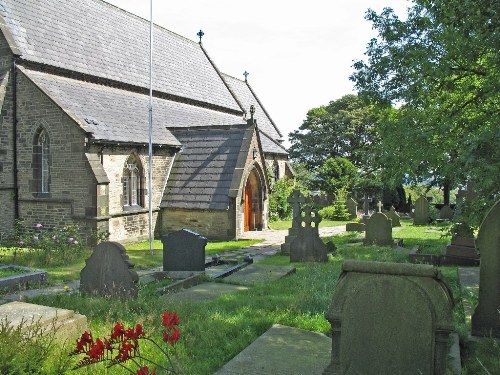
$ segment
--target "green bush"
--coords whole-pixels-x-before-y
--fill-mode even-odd
[[[292,215],[292,208],[288,202],[288,198],[296,188],[294,180],[289,179],[285,178],[276,181],[271,188],[271,192],[269,196],[269,210],[270,220],[273,221],[291,219]]]

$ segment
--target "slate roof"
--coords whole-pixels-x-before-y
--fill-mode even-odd
[[[11,35],[24,60],[44,64],[145,88],[149,87],[149,22],[141,18],[100,0],[0,0],[0,12]],[[241,113],[241,109],[225,86],[224,82],[212,66],[199,44],[155,25],[154,30],[154,59],[153,74],[154,90],[224,108]]]
[[[269,154],[284,155],[288,155],[288,153],[286,149],[278,142],[273,139],[268,135],[260,130],[259,135],[262,149],[264,153]]]
[[[239,154],[246,137],[249,126],[244,125],[225,129],[204,128],[178,129],[172,132],[181,143],[185,145],[175,161],[165,191],[161,207],[174,208],[216,210],[228,210],[229,202],[228,196]]]
[[[231,90],[236,96],[247,113],[247,117],[251,116],[249,112],[251,104],[255,106],[255,112],[254,117],[257,121],[258,128],[264,132],[273,139],[277,140],[282,138],[282,135],[277,127],[272,120],[267,112],[264,108],[247,82],[244,81],[223,73],[222,75]]]
[[[97,84],[71,79],[20,67],[21,71],[30,79],[88,132],[92,133],[94,140],[99,141],[148,144],[148,95],[141,94]],[[158,98],[153,98],[153,143],[178,146],[185,141],[177,139],[166,127],[178,127],[217,125],[228,125],[241,124],[243,120],[238,116],[181,103]]]

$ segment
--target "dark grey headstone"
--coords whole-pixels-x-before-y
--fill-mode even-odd
[[[500,339],[500,201],[497,201],[483,220],[481,224],[476,242],[478,250],[481,256],[480,267],[479,301],[472,318],[472,334],[479,336],[492,336]]]
[[[346,206],[349,214],[349,220],[352,220],[357,218],[357,203],[353,198],[349,198],[346,202]]]
[[[429,203],[426,197],[422,196],[421,196],[416,200],[415,204],[414,217],[414,224],[417,225],[425,225],[429,223],[430,219],[429,207]]]
[[[392,232],[392,227],[391,220],[383,213],[379,212],[373,214],[368,220],[365,227],[365,238],[363,242],[366,245],[370,245],[374,244],[379,245],[393,245]]]
[[[441,208],[439,216],[440,216],[440,219],[451,220],[453,219],[454,215],[454,210],[448,205],[446,205]]]
[[[327,262],[327,245],[320,239],[319,235],[318,226],[321,221],[321,218],[317,211],[306,207],[304,210],[304,216],[300,215],[295,219],[297,226],[297,232],[296,236],[290,244],[290,262]]]
[[[285,242],[281,246],[281,254],[288,255],[290,254],[290,245],[296,237],[298,230],[298,225],[295,219],[299,216],[302,210],[302,206],[306,200],[300,190],[296,189],[292,193],[288,198],[287,201],[292,207],[292,227],[288,229],[288,234],[285,238]]]
[[[400,221],[400,217],[398,213],[395,210],[394,206],[391,206],[389,211],[385,213],[388,218],[391,219],[392,223],[392,227],[400,227],[401,225]]]
[[[105,297],[113,297],[136,298],[138,293],[138,275],[133,269],[134,265],[130,262],[125,249],[122,245],[116,242],[103,242],[96,247],[90,258],[86,260],[86,266],[81,270],[80,290],[83,295],[95,295]]]
[[[196,233],[186,229],[182,229],[182,230],[170,233],[166,235],[162,236],[163,250],[163,271],[205,271],[205,249],[207,242],[206,238]]]
[[[326,317],[332,325],[332,356],[330,365],[326,368],[323,374],[358,374],[369,375],[392,374],[444,374],[446,369],[449,333],[453,331],[452,309],[453,305],[451,292],[439,272],[434,266],[376,262],[345,261]]]

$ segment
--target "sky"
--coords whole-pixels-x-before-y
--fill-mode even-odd
[[[153,22],[167,29],[197,42],[200,28],[205,34],[202,40],[204,47],[221,72],[244,80],[243,72],[249,72],[248,81],[269,114],[284,136],[287,145],[287,135],[300,127],[310,109],[324,105],[345,95],[355,93],[353,85],[349,78],[353,71],[352,67],[353,61],[363,59],[367,44],[376,34],[364,16],[369,7],[380,13],[384,7],[392,7],[400,17],[406,15],[406,10],[412,3],[408,0],[317,0],[301,1],[295,0],[283,1],[261,0],[246,1],[234,0],[189,0],[167,1],[153,0]],[[110,3],[149,20],[150,14],[150,0],[105,0]]]

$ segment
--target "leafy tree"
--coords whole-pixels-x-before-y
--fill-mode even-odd
[[[269,210],[270,220],[273,221],[288,219],[290,219],[292,215],[292,208],[288,202],[288,198],[292,193],[296,187],[294,180],[285,178],[276,181],[271,187],[271,191],[269,195]]]
[[[288,135],[292,146],[288,150],[293,161],[304,163],[310,169],[317,170],[328,158],[341,157],[349,159],[358,167],[365,167],[369,160],[369,149],[376,141],[374,126],[376,117],[373,111],[373,106],[366,104],[355,95],[346,95],[341,98],[331,102],[327,105],[309,110],[306,119],[298,129]]]
[[[358,170],[350,160],[342,157],[333,157],[326,160],[318,170],[318,178],[319,176],[318,187],[324,192],[332,194],[337,194],[342,190],[346,191],[350,190],[355,183],[358,176]]]
[[[366,16],[378,33],[378,37],[371,40],[367,48],[368,61],[355,61],[352,78],[361,95],[382,108],[377,129],[380,135],[381,145],[376,149],[377,164],[386,166],[384,180],[415,182],[428,181],[449,188],[470,179],[474,180],[484,209],[500,194],[500,130],[499,123],[500,101],[499,91],[500,81],[500,36],[499,27],[500,2],[492,0],[414,0],[406,20],[400,20],[391,9],[385,9],[379,14],[370,9]]]

